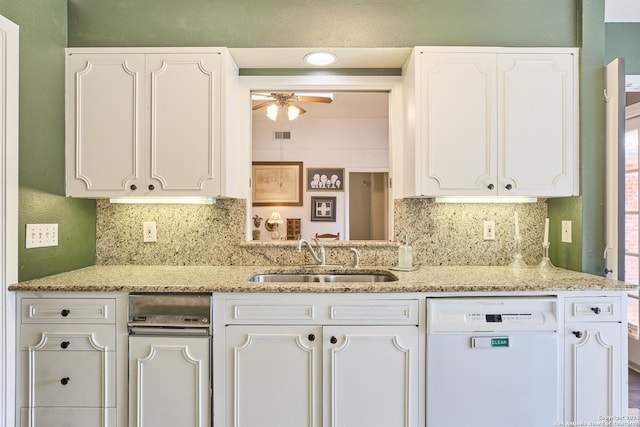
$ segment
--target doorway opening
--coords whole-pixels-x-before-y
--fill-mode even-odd
[[[389,197],[387,172],[350,172],[349,177],[349,240],[387,240],[388,234],[388,203]]]

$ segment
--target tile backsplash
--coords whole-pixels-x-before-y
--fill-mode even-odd
[[[270,242],[245,242],[246,200],[221,199],[212,205],[110,204],[108,200],[97,200],[96,244],[98,265],[296,265],[313,262],[307,253],[299,254],[294,241]],[[514,212],[518,211],[523,246],[522,253],[526,263],[533,266],[541,260],[542,244],[547,205],[545,200],[527,204],[441,204],[429,199],[399,199],[394,201],[395,242],[332,242],[328,244],[327,263],[350,264],[352,257],[349,248],[356,245],[362,253],[362,265],[397,265],[397,244],[406,234],[413,249],[415,265],[505,265],[510,263],[514,245]],[[157,243],[143,243],[142,225],[143,221],[155,221],[157,225]],[[483,241],[483,224],[485,220],[495,221],[496,237],[494,241]]]

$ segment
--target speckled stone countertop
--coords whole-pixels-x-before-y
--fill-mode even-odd
[[[393,282],[359,283],[269,283],[251,282],[247,279],[255,273],[336,272],[356,272],[352,269],[338,270],[322,270],[297,267],[215,266],[94,266],[15,284],[8,288],[13,291],[66,292],[205,292],[280,293],[343,293],[450,292],[584,291],[597,290],[615,291],[632,289],[636,286],[598,276],[561,269],[515,268],[499,266],[426,266],[410,272],[391,271],[384,267],[362,267],[357,273],[386,272],[394,275],[399,279]]]

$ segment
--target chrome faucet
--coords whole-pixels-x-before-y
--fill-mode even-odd
[[[326,251],[324,245],[319,242],[316,238],[311,238],[316,244],[318,246],[319,256],[316,253],[309,242],[304,239],[299,239],[298,252],[302,252],[302,244],[306,245],[312,256],[315,262],[320,266],[326,266]]]

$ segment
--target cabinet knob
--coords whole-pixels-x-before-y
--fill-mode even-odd
[[[511,190],[513,188],[512,184],[508,184],[504,187],[508,190]]]
[[[69,341],[62,341],[60,345],[62,349],[67,349],[69,347],[70,343]]]
[[[149,184],[148,187],[149,190],[152,191],[156,188],[155,187],[153,184]]]
[[[577,338],[582,338],[583,334],[581,331],[572,331],[573,335]]]
[[[604,271],[605,275],[611,273],[613,273],[613,270],[611,269],[605,268]]]
[[[601,313],[601,308],[596,306],[597,307],[591,307],[591,311],[592,311],[597,315]]]
[[[490,190],[493,190],[495,188],[494,184],[490,184],[486,187]]]
[[[130,190],[135,191],[137,188],[138,187],[134,184],[133,184],[131,185],[130,186]]]
[[[60,314],[61,314],[62,317],[66,317],[70,314],[70,310],[68,309],[62,309]]]
[[[70,379],[69,377],[65,377],[61,379],[60,382],[63,385],[67,385],[69,383]]]
[[[337,339],[335,336],[333,336],[330,338],[330,342],[333,344],[336,344],[338,340]]]
[[[309,334],[308,336],[308,340],[311,341],[315,341],[316,338],[314,334]]]

